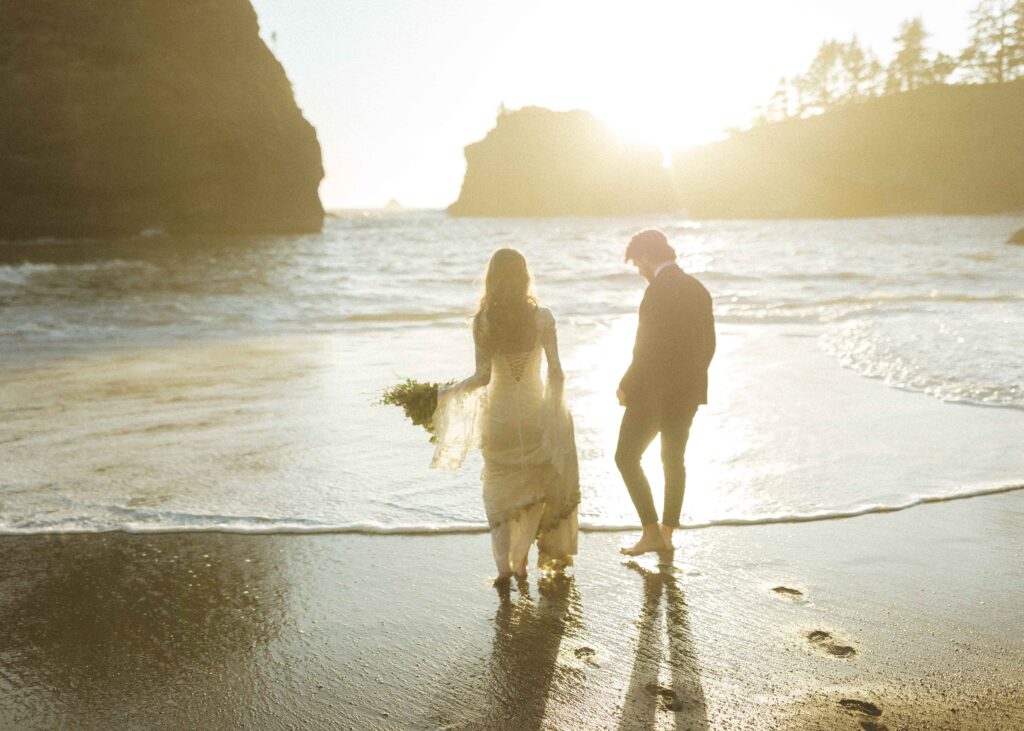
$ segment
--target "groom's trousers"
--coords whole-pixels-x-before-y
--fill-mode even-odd
[[[697,404],[674,404],[669,402],[626,405],[620,428],[615,460],[643,525],[658,523],[658,518],[649,483],[641,465],[641,458],[657,434],[661,433],[661,456],[664,472],[664,502],[662,524],[669,526],[678,527],[685,488],[685,467],[684,456],[691,424],[697,409]]]

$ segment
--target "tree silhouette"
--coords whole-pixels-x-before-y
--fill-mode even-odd
[[[790,117],[793,112],[794,96],[791,92],[791,82],[783,76],[779,81],[776,89],[768,103],[760,121],[780,121]]]
[[[838,104],[871,98],[881,93],[884,69],[872,51],[861,46],[855,34],[849,41],[843,42],[833,39],[823,42],[806,72],[789,80],[783,78],[759,118],[759,122],[783,120],[794,114],[803,115],[818,113]]]
[[[870,49],[862,48],[855,34],[848,43],[842,45],[840,58],[845,75],[845,93],[842,101],[856,101],[875,96],[881,93],[880,84],[883,74],[883,67]]]
[[[839,86],[841,74],[841,44],[833,38],[821,44],[817,53],[806,72],[795,81],[800,100],[800,112],[820,111],[832,106],[839,96]]]
[[[944,84],[959,67],[959,63],[956,58],[948,54],[939,51],[929,67],[926,83]]]
[[[1008,45],[1007,64],[1008,77],[1012,79],[1024,77],[1024,0],[1017,0],[1011,6],[1009,11],[1010,31],[1010,41]]]
[[[1010,2],[1006,0],[982,0],[971,13],[971,38],[968,46],[961,55],[961,60],[970,73],[970,79],[984,83],[1000,83],[1011,80],[1024,72],[1024,1]]]
[[[832,39],[821,44],[817,54],[806,72],[794,80],[793,85],[798,100],[797,111],[803,113],[822,111],[836,104],[860,100],[877,95],[882,71],[881,65],[871,51],[862,47],[854,35],[847,43]]]
[[[933,84],[947,84],[952,77],[959,83],[996,83],[1024,77],[1024,0],[982,0],[972,12],[970,45],[958,55],[929,51],[926,42],[929,36],[921,17],[903,20],[894,39],[897,46],[896,54],[887,67],[883,67],[872,50],[861,46],[855,34],[846,43],[832,38],[821,43],[813,60],[805,72],[788,79],[783,77],[768,102],[758,108],[753,123],[757,125],[779,121],[795,116],[805,117],[823,112],[840,105],[886,95],[908,92]]]
[[[898,45],[897,53],[888,69],[886,88],[887,93],[896,93],[904,91],[912,91],[928,83],[932,75],[932,64],[927,60],[925,41],[928,36],[921,18],[917,17],[903,22],[898,35],[893,39]]]

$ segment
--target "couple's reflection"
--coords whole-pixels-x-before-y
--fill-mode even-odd
[[[483,726],[525,729],[542,728],[549,704],[563,694],[572,695],[572,678],[559,678],[559,685],[553,688],[563,637],[577,633],[580,628],[580,600],[573,576],[562,574],[540,576],[536,584],[537,600],[526,582],[520,583],[517,600],[507,587],[499,590],[500,603],[495,616],[495,633],[489,668],[489,717]],[[569,681],[563,688],[562,680]]]
[[[637,647],[619,729],[650,729],[658,725],[658,715],[674,714],[676,728],[697,731],[709,729],[705,698],[700,678],[699,664],[695,653],[684,592],[676,579],[675,570],[670,566],[660,565],[657,570],[650,570],[631,560],[627,566],[642,576],[644,588],[643,606],[640,615]],[[664,639],[660,632],[663,597],[667,642],[667,663]],[[660,672],[663,664],[667,665],[667,684],[661,683]]]

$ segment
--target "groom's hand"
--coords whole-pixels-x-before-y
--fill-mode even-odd
[[[616,394],[619,404],[624,407],[626,406],[626,394],[621,388],[617,388]]]

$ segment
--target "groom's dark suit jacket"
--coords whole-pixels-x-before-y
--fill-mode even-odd
[[[632,362],[619,386],[626,395],[627,406],[652,405],[660,402],[677,406],[705,404],[707,400],[707,371],[716,347],[711,297],[702,284],[673,263],[664,268],[647,288],[639,309],[639,320]]]

